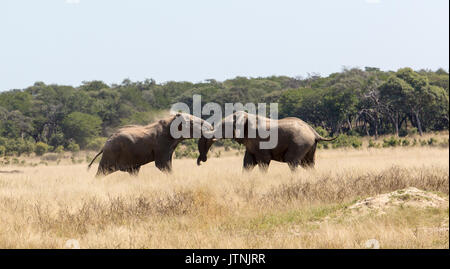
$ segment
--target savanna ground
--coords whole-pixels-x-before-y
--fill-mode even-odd
[[[68,239],[77,239],[82,248],[364,248],[368,239],[378,239],[381,248],[449,248],[448,222],[449,218],[449,147],[413,147],[317,150],[315,170],[300,169],[292,174],[286,164],[273,162],[265,175],[256,168],[250,173],[241,173],[242,155],[226,154],[219,158],[212,157],[198,168],[194,159],[176,159],[173,164],[174,172],[169,175],[161,173],[152,163],[142,167],[139,177],[135,178],[121,172],[99,179],[94,178],[96,165],[88,172],[86,163],[74,164],[68,162],[30,167],[8,165],[0,170],[19,170],[23,173],[0,174],[0,248],[63,248]],[[395,191],[381,206],[377,207],[362,199]],[[418,197],[404,190],[413,186],[431,196]],[[362,210],[354,210],[355,205],[368,205]]]

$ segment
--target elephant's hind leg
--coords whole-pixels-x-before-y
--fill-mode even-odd
[[[308,152],[302,160],[300,164],[303,168],[314,168],[315,164],[315,154],[317,143],[318,142],[316,142],[309,152]]]
[[[95,177],[99,178],[100,177],[106,176],[116,171],[118,171],[112,167],[101,167],[100,165],[98,169]]]
[[[155,162],[156,167],[161,171],[167,173],[171,173],[172,171],[172,164],[171,159],[167,160],[168,159],[156,159]]]
[[[114,172],[118,170],[116,168],[115,166],[110,164],[110,162],[102,157],[101,161],[100,161],[96,175],[97,178],[105,176]]]
[[[292,172],[295,172],[301,163],[308,151],[307,148],[303,147],[293,146],[294,147],[290,147],[283,157],[283,161],[287,163]]]

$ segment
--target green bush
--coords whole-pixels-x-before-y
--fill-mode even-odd
[[[74,142],[76,141],[71,140],[67,146],[66,149],[72,152],[78,152],[80,149],[79,145]]]
[[[399,131],[399,135],[400,137],[404,137],[408,135],[408,130],[404,129],[400,129]]]
[[[199,153],[195,151],[194,152],[191,148],[185,147],[179,147],[181,146],[177,147],[174,153],[175,154],[175,158],[179,159],[180,158],[197,158],[199,155]]]
[[[351,129],[353,130],[349,130],[347,133],[347,135],[352,136],[360,136],[360,133],[355,129]]]
[[[320,127],[313,127],[316,131],[317,133],[323,137],[328,137],[329,135],[328,131],[322,127],[318,126]]]
[[[434,138],[430,138],[427,142],[429,146],[433,146],[436,145],[438,141],[436,141],[438,140]]]
[[[449,147],[449,139],[447,138],[448,139],[443,139],[442,142],[439,143],[439,146],[444,147]]]
[[[50,153],[43,155],[41,158],[41,160],[48,161],[57,161],[59,159],[59,155],[55,153]]]
[[[64,133],[64,137],[75,140],[76,143],[84,147],[90,139],[99,135],[101,128],[102,121],[100,117],[96,115],[92,115],[84,113],[78,112],[72,112],[63,119],[62,124],[62,128]]]
[[[64,145],[65,137],[64,139],[64,134],[60,132],[59,132],[52,135],[49,140],[49,145],[54,146],[52,147],[57,148],[59,146]]]
[[[97,151],[101,149],[104,145],[107,139],[108,138],[102,137],[97,137],[87,142],[86,149]]]
[[[393,136],[391,136],[391,137],[387,139],[388,138],[384,138],[383,141],[383,147],[395,147],[400,145],[401,144],[401,140],[396,138]]]
[[[241,150],[242,149],[242,145],[241,145],[235,141],[231,139],[221,139],[219,140],[212,145],[215,147],[224,147],[225,151],[229,151],[231,149]]]
[[[340,134],[337,138],[337,139],[331,142],[333,148],[339,148],[344,147],[344,148],[348,147],[359,148],[362,146],[362,141],[359,137],[355,136],[348,136],[344,134]]]
[[[380,148],[380,144],[375,142],[371,139],[369,139],[369,142],[368,147],[371,148]]]
[[[409,129],[408,130],[408,135],[416,135],[418,131],[418,129],[414,127]]]
[[[63,153],[64,152],[64,148],[61,144],[60,146],[57,146],[54,150],[55,153]]]
[[[41,156],[49,150],[49,146],[45,143],[41,142],[37,142],[35,146],[35,148],[34,152],[35,152],[37,156]]]
[[[407,139],[403,139],[401,145],[404,146],[409,146],[410,145],[410,141]]]
[[[0,145],[0,156],[1,156],[5,155],[6,151],[6,147],[2,145]]]
[[[29,154],[33,152],[34,152],[34,141],[30,140],[25,140],[20,138],[14,139],[10,139],[2,137],[0,137],[0,147],[1,145],[4,149],[2,154],[5,155],[11,156],[16,155],[20,156],[22,154]]]

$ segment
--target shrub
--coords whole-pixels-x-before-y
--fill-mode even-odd
[[[416,135],[418,131],[418,129],[414,127],[407,130],[409,136],[410,135]]]
[[[107,139],[108,138],[102,137],[97,137],[87,142],[86,147],[86,149],[97,151],[101,149],[105,143]]]
[[[52,135],[49,140],[49,145],[50,145],[56,148],[57,147],[64,144],[64,139],[65,141],[64,134],[59,132]]]
[[[79,112],[73,112],[65,117],[62,123],[63,132],[65,137],[70,139],[74,139],[76,143],[84,147],[90,139],[99,135],[101,128],[102,120],[97,116]]]
[[[351,129],[353,130],[349,130],[347,133],[347,135],[352,136],[360,136],[359,132],[355,129]]]
[[[41,142],[37,142],[35,146],[35,150],[33,151],[37,154],[35,155],[41,156],[48,151],[49,147],[46,143]]]
[[[233,149],[240,150],[241,149],[241,145],[235,141],[231,139],[220,139],[220,140],[214,143],[213,146],[219,147],[222,146],[224,147],[225,151],[230,151],[228,150]]]
[[[175,158],[196,158],[199,156],[198,152],[192,150],[192,148],[184,146],[180,146],[178,147],[177,147],[174,153],[175,153]]]
[[[315,129],[317,133],[323,137],[328,137],[329,135],[328,131],[325,129],[319,126],[320,127],[314,127],[314,129]]]
[[[401,144],[400,139],[398,139],[393,136],[392,136],[388,139],[383,139],[383,147],[395,147]]]
[[[348,136],[344,134],[340,134],[337,139],[332,142],[331,141],[332,145],[333,148],[348,147],[359,148],[362,146],[362,142],[360,138],[355,136]]]
[[[408,139],[403,139],[402,142],[402,144],[400,145],[405,146],[409,146],[410,145],[410,141]]]
[[[408,130],[404,129],[400,129],[399,131],[399,135],[400,137],[404,137],[408,135]]]
[[[438,140],[437,142],[437,139],[431,137],[428,141],[427,140],[428,145],[432,146],[437,144]]]
[[[1,156],[5,155],[6,151],[6,150],[5,146],[1,145],[0,146],[0,156]]]
[[[72,152],[77,152],[81,149],[80,148],[78,144],[76,144],[72,139],[67,146],[66,148],[68,148],[66,149]]]
[[[3,155],[9,155],[7,156],[17,155],[19,156],[24,153],[29,154],[33,152],[34,152],[34,141],[30,140],[18,139],[13,139],[1,138],[0,136],[0,146],[4,146],[4,151]]]
[[[43,155],[41,158],[41,160],[50,161],[57,161],[59,158],[58,154],[54,153],[50,153]]]
[[[54,150],[55,153],[63,153],[64,152],[64,148],[61,144],[60,146],[57,146]]]
[[[439,142],[439,146],[444,147],[449,147],[449,139],[448,138],[447,139],[443,139],[443,140],[440,144]]]
[[[380,144],[375,142],[371,139],[369,139],[369,142],[368,147],[371,148],[379,148],[380,146]]]
[[[351,142],[352,147],[355,148],[360,148],[362,145],[362,141],[359,139],[357,139],[353,138]]]

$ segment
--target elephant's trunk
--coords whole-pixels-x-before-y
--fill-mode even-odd
[[[199,156],[197,160],[197,165],[201,165],[201,162],[206,162],[207,160],[207,153],[209,149],[208,144],[208,139],[207,139],[204,137],[203,137],[199,139],[198,144]]]

